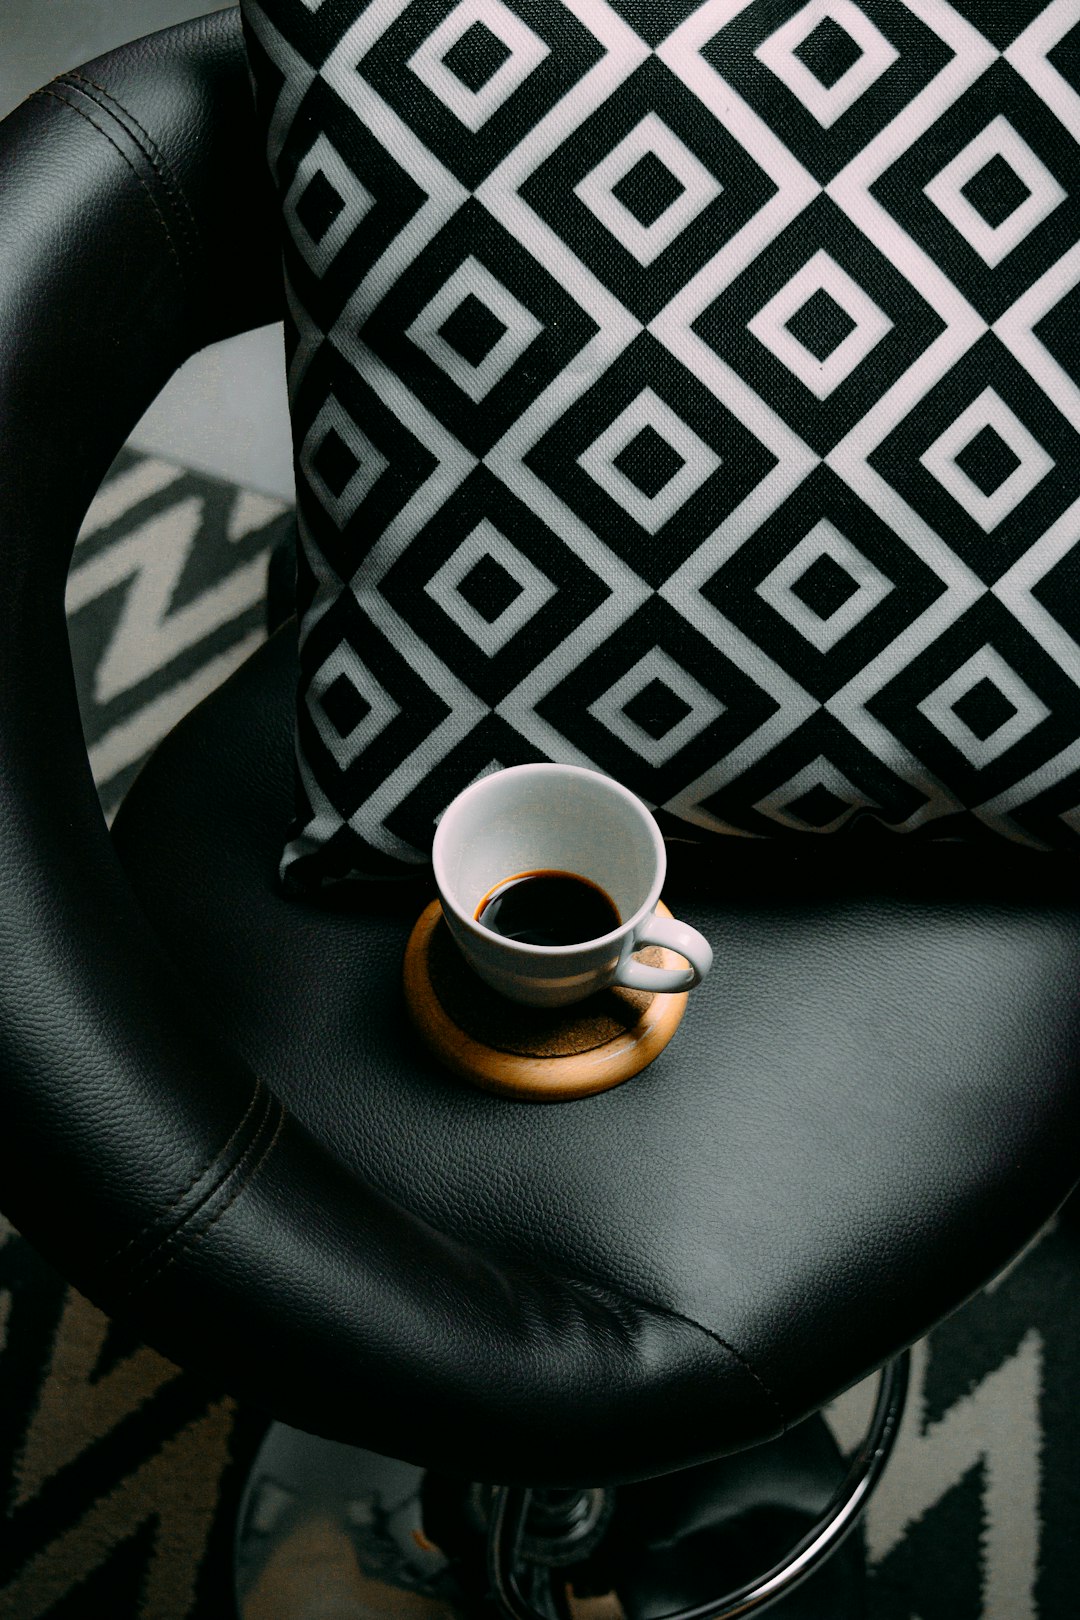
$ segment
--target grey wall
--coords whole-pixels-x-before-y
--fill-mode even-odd
[[[182,370],[143,419],[131,440],[136,446],[269,493],[292,498],[291,460],[280,326],[249,334],[203,352]],[[217,0],[81,0],[0,0],[0,117],[54,75],[133,38],[226,6]]]
[[[17,102],[56,74],[138,36],[227,6],[220,0],[124,0],[4,0],[0,9],[0,117],[7,113]]]

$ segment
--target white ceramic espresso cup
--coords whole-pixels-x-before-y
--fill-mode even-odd
[[[712,950],[705,938],[689,925],[654,914],[666,872],[666,849],[654,819],[637,797],[611,778],[584,768],[551,764],[528,764],[498,771],[472,784],[453,801],[440,819],[433,845],[433,865],[444,914],[454,938],[473,969],[487,983],[513,1001],[547,1007],[570,1004],[613,984],[649,991],[685,991],[699,983],[711,966]],[[617,929],[578,944],[543,946],[506,938],[477,921],[477,910],[493,888],[518,873],[545,871],[571,872],[601,887],[614,903],[621,920]],[[687,968],[656,968],[634,961],[633,954],[649,944],[667,947],[687,959]]]

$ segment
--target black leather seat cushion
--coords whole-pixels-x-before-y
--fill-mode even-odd
[[[744,1444],[802,1416],[909,1342],[980,1286],[1062,1200],[1075,1174],[1080,893],[1076,870],[1047,855],[956,846],[830,845],[829,858],[732,840],[710,863],[684,855],[667,891],[675,909],[711,937],[717,960],[671,1047],[640,1077],[595,1099],[541,1107],[494,1098],[441,1071],[409,1030],[400,987],[402,948],[429,891],[424,883],[358,889],[327,904],[301,903],[279,893],[275,867],[291,802],[291,711],[295,655],[289,630],[280,633],[169,738],[136,784],[114,830],[119,851],[148,915],[212,1020],[351,1179],[372,1186],[423,1225],[510,1269],[570,1280],[648,1312],[660,1335],[639,1369],[643,1419],[671,1432],[628,1436],[624,1448],[596,1430],[595,1477],[647,1472],[701,1455]],[[454,1326],[453,1364],[444,1370],[447,1403],[467,1384],[480,1412],[498,1413],[502,1462],[517,1449],[522,1476],[588,1470],[586,1428],[552,1460],[523,1416],[535,1393],[522,1386],[520,1435],[507,1408],[486,1313]],[[650,1356],[664,1357],[689,1322],[740,1371],[725,1384],[717,1372],[696,1426],[678,1400],[702,1401],[701,1387],[649,1406]],[[439,1289],[437,1276],[411,1274],[408,1247],[401,1253],[403,1305]],[[567,1388],[566,1422],[581,1424],[589,1396]],[[491,1465],[490,1438],[479,1439],[460,1466]],[[538,1369],[553,1352],[540,1327],[535,1348]],[[378,1412],[379,1388],[357,1392]]]

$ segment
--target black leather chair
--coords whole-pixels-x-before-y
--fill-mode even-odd
[[[200,345],[277,317],[281,305],[275,223],[235,12],[224,12],[136,43],[46,87],[0,128],[0,533],[5,609],[0,651],[0,1203],[19,1227],[80,1289],[181,1363],[210,1370],[239,1396],[288,1424],[437,1470],[514,1487],[550,1487],[552,1512],[582,1488],[649,1479],[773,1441],[906,1347],[993,1277],[1051,1216],[1078,1175],[1080,896],[1075,870],[1060,859],[1018,849],[865,838],[719,847],[672,872],[674,907],[713,939],[718,963],[671,1048],[636,1081],[582,1103],[540,1108],[493,1099],[442,1073],[409,1032],[399,985],[403,944],[428,892],[422,883],[307,906],[281,896],[274,873],[291,797],[292,640],[280,632],[166,741],[134,787],[109,840],[83,748],[65,635],[64,576],[80,521],[121,443],[173,370]],[[528,1502],[523,1493],[498,1497],[496,1563],[505,1605],[522,1607],[507,1546]],[[863,1481],[883,1443],[880,1427],[860,1467]]]

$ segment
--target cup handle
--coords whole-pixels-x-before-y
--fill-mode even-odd
[[[629,953],[618,965],[613,982],[624,987],[657,993],[686,991],[698,985],[710,969],[713,957],[712,948],[702,934],[689,925],[675,919],[658,917],[654,912],[643,924],[633,943],[632,950],[637,951],[650,944],[669,949],[686,958],[689,967],[678,969],[661,968],[636,962]]]

